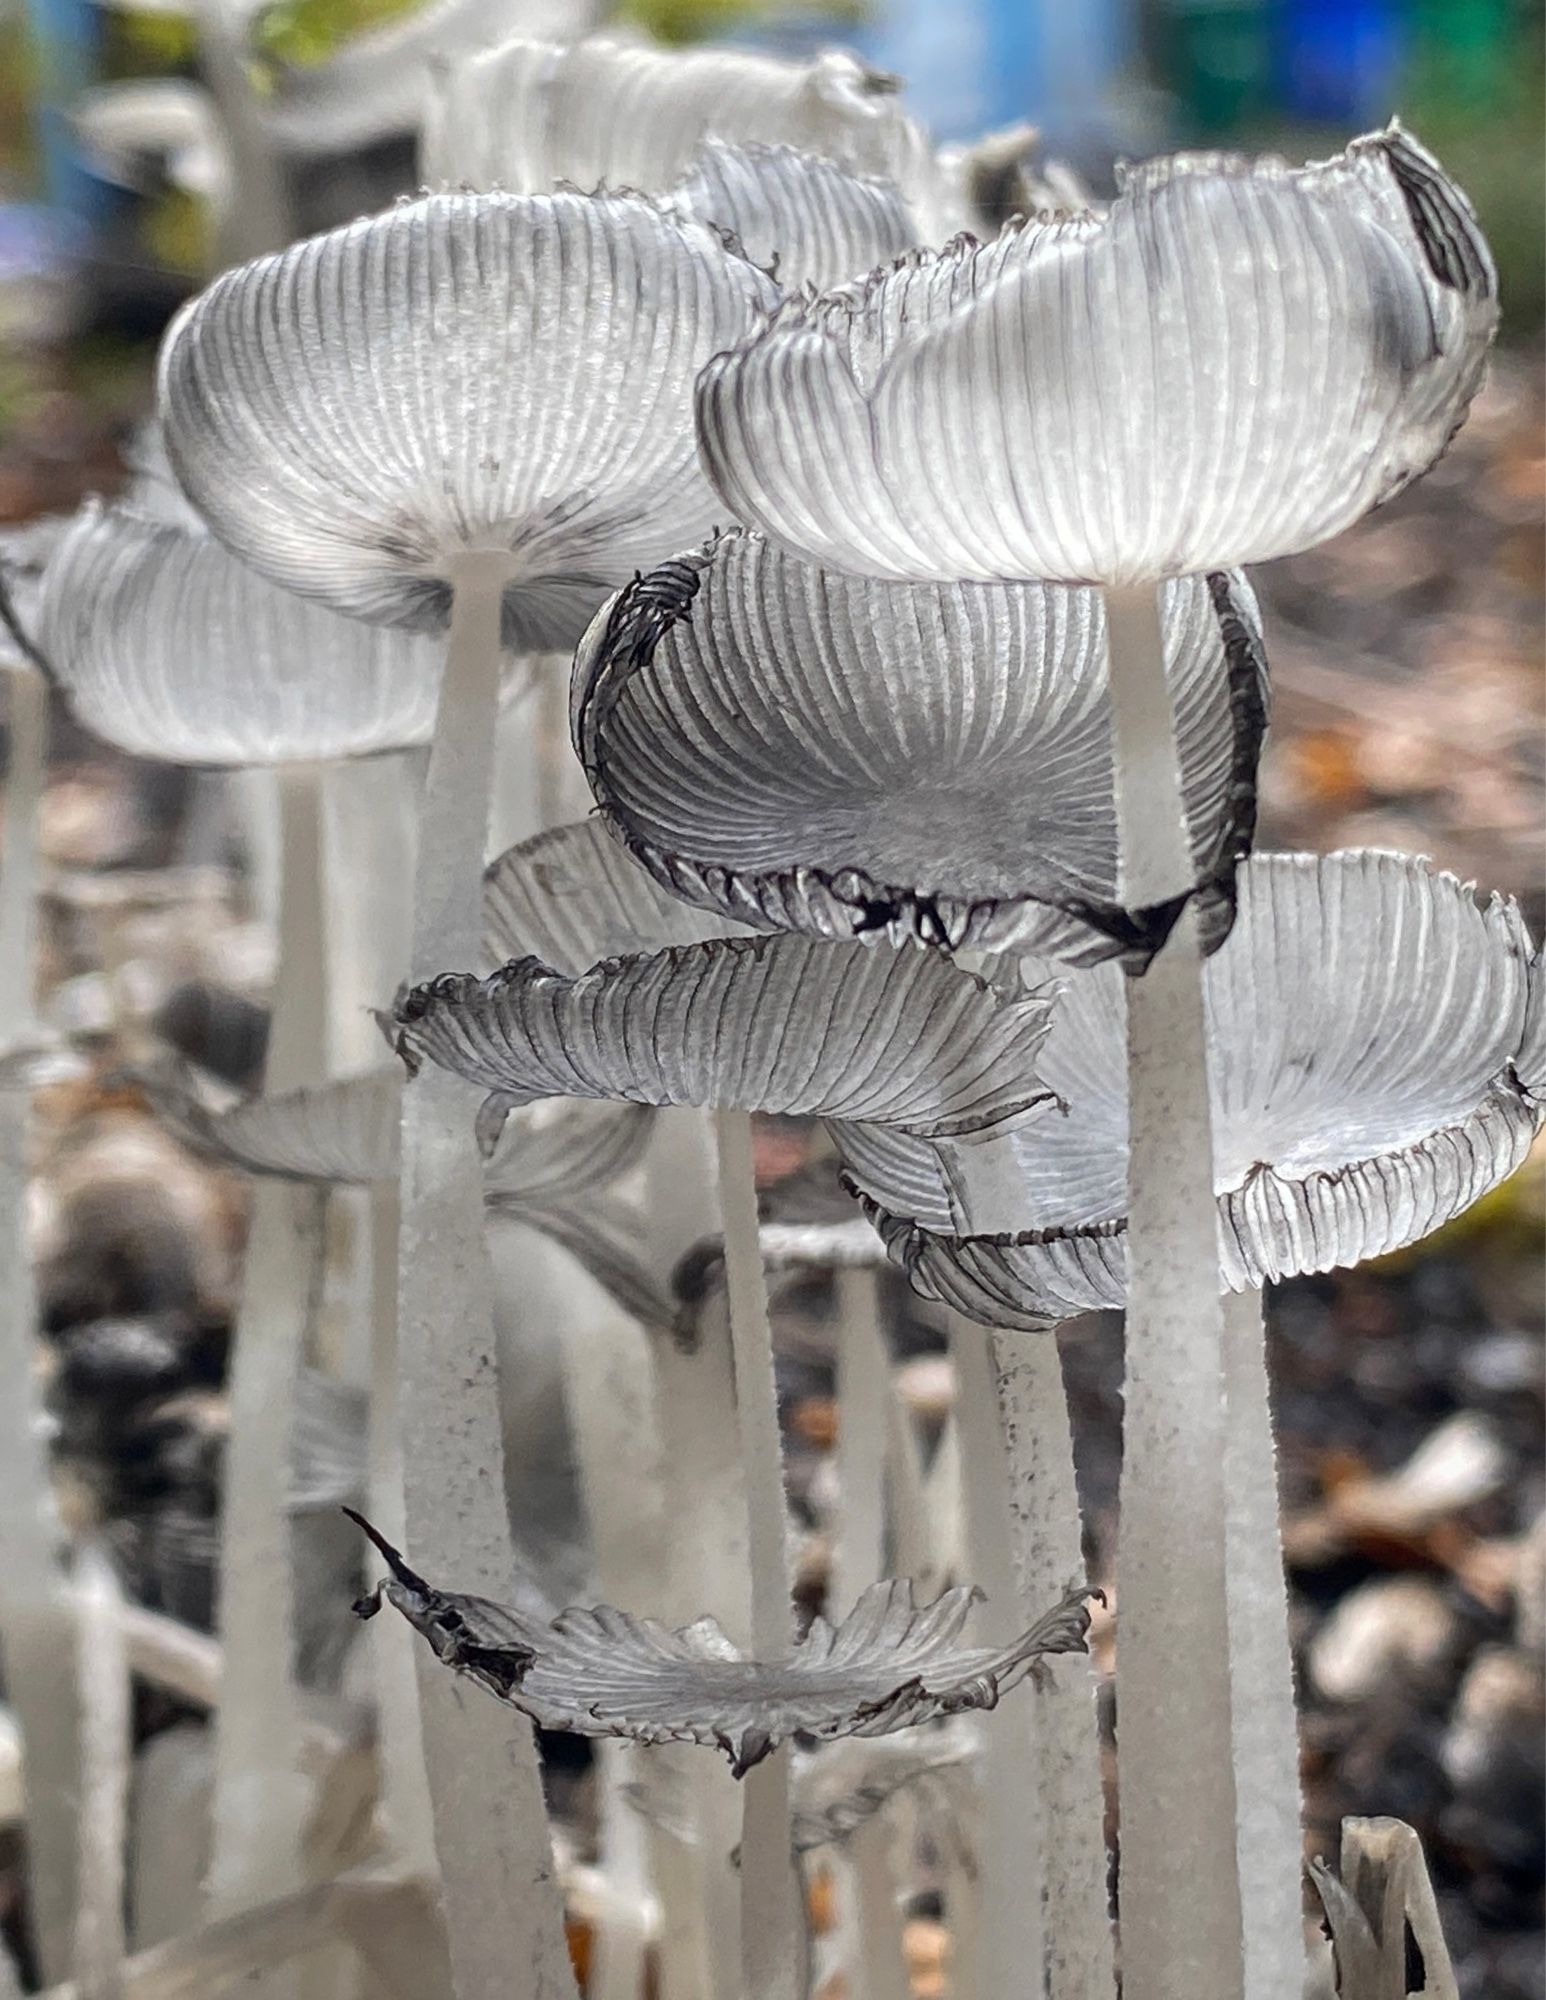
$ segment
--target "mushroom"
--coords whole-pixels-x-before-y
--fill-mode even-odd
[[[721,1750],[740,1779],[796,1735],[818,1742],[883,1734],[994,1705],[1047,1656],[1084,1649],[1090,1592],[1073,1591],[1006,1648],[966,1648],[959,1643],[977,1592],[956,1586],[920,1609],[905,1579],[872,1584],[837,1628],[817,1616],[801,1641],[778,1659],[748,1658],[710,1617],[676,1631],[606,1606],[567,1609],[546,1626],[508,1607],[431,1585],[406,1566],[398,1552],[353,1509],[345,1509],[379,1550],[391,1574],[355,1606],[360,1617],[373,1617],[384,1599],[395,1606],[445,1664],[549,1727],[596,1736],[625,1735],[644,1743],[689,1741]]]
[[[841,944],[789,937],[719,937],[672,945],[660,937],[699,920],[647,884],[637,907],[645,947],[574,973],[518,958],[491,975],[451,974],[400,994],[392,1010],[399,1048],[411,1065],[442,1064],[508,1101],[521,1102],[557,1093],[715,1107],[735,1395],[748,1507],[753,1649],[767,1659],[787,1648],[789,1619],[781,1465],[777,1420],[746,1111],[829,1112],[840,1102],[869,1104],[875,1117],[971,1146],[1046,1109],[1032,1066],[1047,1023],[1043,996],[1006,996],[917,946]],[[758,1852],[783,1875],[787,1850],[787,1772],[778,1764],[746,1795],[744,1870]],[[565,854],[606,851],[604,833],[579,827],[531,844],[524,857],[528,892],[561,904]],[[752,1992],[767,1992],[789,1950],[789,1926],[748,1907],[743,1941],[745,1976]],[[622,857],[614,849],[592,902],[608,910]]]
[[[663,49],[600,34],[565,45],[515,38],[446,66],[437,79],[424,125],[420,167],[426,181],[541,192],[558,183],[635,187],[654,194],[688,190],[712,153],[733,159],[770,146],[818,156],[856,177],[891,184],[911,212],[922,240],[938,241],[966,219],[923,130],[904,108],[897,81],[834,49],[798,63],[732,48]],[[780,252],[780,280],[794,284],[817,271],[792,267],[787,244],[762,245],[742,231],[752,253]],[[743,220],[687,195],[696,214],[738,229]],[[827,283],[858,273],[864,265],[829,259]]]
[[[610,584],[667,554],[713,507],[693,454],[688,393],[697,368],[776,297],[771,282],[705,225],[674,218],[640,195],[429,195],[225,275],[188,307],[164,345],[159,385],[169,454],[185,488],[232,550],[277,581],[371,622],[450,632],[421,825],[411,968],[418,978],[474,958],[501,649],[571,642]],[[404,1101],[399,1298],[408,1549],[422,1562],[457,1561],[495,1590],[507,1565],[497,1414],[489,1397],[469,1412],[464,1382],[487,1369],[492,1311],[466,1088],[438,1073]],[[481,1717],[467,1724],[438,1682],[421,1678],[427,1758],[457,1977],[470,1990],[495,1983],[517,1949],[560,1991],[569,1977],[531,1746],[519,1781],[492,1795],[479,1779],[509,1741]],[[510,1881],[531,1885],[526,1908],[511,1905]]]
[[[265,1083],[273,1095],[315,1087],[327,1069],[326,904],[323,878],[322,760],[404,749],[427,739],[433,724],[440,662],[434,641],[407,631],[373,629],[285,591],[247,567],[189,519],[186,505],[159,475],[153,449],[139,486],[174,496],[151,518],[127,507],[86,506],[61,541],[44,576],[41,635],[62,687],[82,722],[131,753],[200,764],[278,767],[281,868],[278,963]],[[249,1231],[241,1310],[231,1368],[232,1438],[227,1460],[219,1625],[231,1657],[230,1696],[217,1715],[211,1880],[217,1906],[232,1907],[294,1886],[311,1791],[294,1764],[302,1729],[294,1680],[295,1580],[284,1489],[288,1434],[324,1248],[320,1192],[272,1183],[257,1190]]]
[[[1062,586],[881,583],[814,567],[751,533],[733,531],[625,587],[593,621],[577,654],[573,699],[574,739],[604,819],[632,856],[673,895],[746,923],[841,939],[875,931],[965,950],[1012,948],[1080,959],[1145,951],[1152,915],[1121,904],[1103,610],[1098,592]],[[1183,759],[1192,880],[1205,940],[1224,935],[1232,918],[1234,870],[1254,824],[1254,771],[1265,719],[1265,676],[1252,595],[1238,575],[1178,578],[1163,589],[1167,673]]]
[[[1532,953],[1516,906],[1498,897],[1480,908],[1465,884],[1418,861],[1388,853],[1351,851],[1327,856],[1257,855],[1241,867],[1238,923],[1202,974],[1214,1107],[1213,1188],[1220,1281],[1242,1297],[1226,1305],[1224,1468],[1236,1775],[1240,1798],[1239,1872],[1249,1906],[1287,1930],[1299,1909],[1298,1761],[1270,1417],[1257,1290],[1268,1281],[1386,1254],[1442,1226],[1523,1162],[1546,1111],[1521,1084]],[[901,1133],[848,1129],[838,1134],[852,1181],[915,1287],[989,1327],[1043,1330],[1088,1309],[1122,1304],[1128,1292],[1126,1182],[1128,1127],[1120,1060],[1130,987],[1110,965],[1070,976],[1038,1067],[1068,1110],[1005,1140],[1021,1190],[1019,1227],[996,1236],[972,1236],[947,1164]],[[1247,1956],[1249,1992],[1265,1991],[1271,1960]]]
[[[1220,1391],[1223,1331],[1216,1281],[1199,935],[1156,589],[1163,579],[1293,552],[1334,534],[1427,469],[1466,415],[1497,320],[1495,273],[1467,203],[1430,155],[1396,125],[1314,168],[1204,154],[1135,169],[1106,213],[1009,225],[993,243],[914,257],[822,299],[789,302],[760,335],[708,365],[697,390],[704,467],[737,517],[808,560],[892,581],[1027,580],[1098,583],[1105,591],[1124,903],[1153,913],[1146,942],[1160,953],[1129,995],[1131,1285],[1122,1508],[1124,1957],[1133,2000],[1185,1991],[1205,2000],[1238,1994],[1243,1947],[1228,1748],[1215,1724],[1229,1703]],[[1299,1934],[1252,1908],[1250,1956],[1280,1989],[1301,1977]]]

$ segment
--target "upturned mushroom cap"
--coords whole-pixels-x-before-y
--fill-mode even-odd
[[[1221,1270],[1231,1289],[1361,1261],[1416,1241],[1458,1213],[1521,1164],[1546,1111],[1524,1088],[1516,1066],[1526,1041],[1529,946],[1516,906],[1498,897],[1479,908],[1467,885],[1415,858],[1351,850],[1328,856],[1256,855],[1240,871],[1240,916],[1229,940],[1206,966]],[[938,1154],[898,1132],[838,1130],[851,1180],[916,1287],[991,1325],[1041,1327],[1093,1307],[1120,1304],[1125,1294],[1126,1112],[1123,1065],[1125,988],[1117,967],[1070,975],[1038,1068],[1069,1109],[1009,1138],[1024,1188],[1025,1231],[999,1237],[964,1234],[962,1207]]]
[[[919,1609],[907,1579],[871,1585],[837,1629],[819,1616],[786,1661],[765,1662],[745,1657],[710,1616],[677,1630],[606,1606],[567,1609],[548,1625],[485,1599],[442,1591],[417,1575],[362,1518],[348,1509],[388,1562],[391,1575],[355,1608],[372,1616],[383,1597],[394,1605],[447,1665],[552,1729],[645,1742],[694,1742],[723,1750],[739,1777],[795,1734],[821,1739],[880,1735],[952,1714],[990,1707],[1048,1656],[1084,1650],[1090,1591],[1075,1591],[1014,1642],[1003,1648],[963,1647],[959,1639],[979,1592],[960,1586]]]
[[[446,622],[456,559],[473,552],[509,553],[503,636],[513,651],[571,646],[608,590],[710,526],[718,508],[695,461],[691,385],[706,359],[744,336],[778,295],[772,281],[706,225],[673,216],[642,195],[428,195],[222,275],[179,316],[163,348],[159,383],[168,450],[181,483],[231,550],[276,581],[370,622],[434,631]]]
[[[574,740],[607,823],[637,861],[675,896],[735,919],[837,939],[874,929],[958,948],[1016,948],[1089,960],[1124,953],[1141,961],[1161,942],[1177,907],[1135,912],[1121,905],[1104,616],[1099,592],[1046,585],[896,584],[856,578],[799,561],[754,534],[732,533],[628,586],[594,619],[577,655],[573,707]],[[1205,941],[1218,942],[1232,920],[1234,871],[1254,828],[1256,762],[1265,721],[1266,681],[1253,597],[1241,578],[1221,574],[1175,580],[1163,590],[1165,639]]]
[[[664,195],[690,173],[705,141],[794,148],[859,175],[893,182],[930,238],[940,223],[948,185],[924,132],[906,112],[895,79],[875,72],[841,51],[826,51],[807,64],[731,49],[669,50],[597,35],[563,47],[522,37],[445,69],[425,124],[421,163],[427,180],[541,192],[562,180],[578,186],[622,186]],[[731,227],[730,217],[699,210]]]
[[[1051,1101],[1035,1074],[1035,1057],[1048,1028],[1051,1004],[1044,994],[1007,998],[939,956],[910,947],[823,944],[787,937],[716,940],[607,961],[571,978],[532,958],[515,960],[492,975],[448,974],[401,994],[392,1011],[400,1051],[414,1065],[433,1061],[515,1105],[553,1095],[867,1119],[934,1136],[971,1139],[1012,1129]]]
[[[84,507],[47,566],[41,605],[41,643],[77,718],[96,734],[133,754],[189,764],[277,764],[376,753],[427,741],[432,730],[441,669],[441,647],[428,638],[365,626],[280,588],[235,558],[213,537],[126,507]]]
[[[792,301],[762,334],[707,367],[698,387],[699,434],[707,473],[737,517],[809,559],[874,577],[1128,583],[1263,560],[1324,541],[1428,468],[1466,415],[1497,321],[1495,272],[1467,201],[1425,149],[1395,126],[1314,167],[1204,153],[1154,161],[1132,172],[1109,212],[1013,224],[985,247],[964,239],[814,302]]]

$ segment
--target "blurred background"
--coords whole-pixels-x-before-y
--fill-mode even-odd
[[[1098,196],[1111,188],[1114,162],[1188,143],[1319,156],[1398,111],[1470,190],[1501,264],[1505,318],[1490,385],[1448,458],[1412,491],[1341,539],[1260,575],[1275,686],[1262,835],[1267,846],[1410,848],[1523,901],[1538,936],[1542,925],[1543,295],[1542,6],[1535,0],[858,0],[795,9],[748,0],[624,0],[613,19],[669,41],[721,38],[798,54],[838,41],[908,78],[910,105],[948,141],[1028,120]],[[1545,1525],[1541,1156],[1419,1252],[1276,1292],[1270,1322],[1302,1685],[1312,1851],[1331,1852],[1342,1813],[1393,1813],[1417,1825],[1427,1845],[1466,2000],[1542,2000]],[[125,759],[58,714],[45,812],[44,977],[50,1015],[92,1049],[90,1075],[39,1094],[37,1175],[43,1338],[61,1486],[75,1517],[106,1523],[139,1595],[199,1624],[209,1618],[222,1430],[221,1383],[248,1195],[240,1180],[182,1154],[113,1073],[153,1031],[235,1085],[259,1074],[270,958],[262,868],[213,777]],[[415,186],[410,102],[380,103],[381,58],[417,0],[0,0],[0,531],[122,484],[125,445],[150,407],[154,343],[180,300],[241,245],[243,176],[211,115],[233,63],[283,141],[287,195],[303,229],[327,226]],[[833,1427],[830,1289],[807,1276],[779,1292],[780,1382],[800,1502],[816,1520]],[[1120,1402],[1119,1328],[1087,1321],[1064,1336],[1096,1576],[1110,1573]],[[895,1285],[891,1328],[920,1425],[936,1434],[950,1393],[929,1311]],[[771,1213],[805,1199],[806,1136],[768,1125],[759,1166]],[[482,35],[553,31],[553,0],[482,0]],[[0,1781],[0,1924],[16,1935],[14,1800]],[[911,1931],[917,1994],[942,1993],[939,1941],[922,1909]],[[185,1721],[166,1697],[144,1698],[137,1726],[146,1740]],[[819,1599],[824,1552],[812,1534],[807,1594]]]

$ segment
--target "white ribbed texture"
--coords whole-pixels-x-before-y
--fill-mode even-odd
[[[907,114],[893,82],[841,51],[826,51],[804,64],[739,50],[706,48],[672,51],[599,35],[561,48],[531,40],[512,40],[449,69],[438,79],[420,153],[425,180],[542,193],[561,180],[584,188],[604,184],[666,194],[689,172],[705,140],[785,146],[827,158],[854,174],[881,177],[897,185],[932,241],[955,225],[953,197],[924,133]]]
[[[1014,948],[1094,958],[1120,951],[1126,931],[1119,894],[1104,612],[1098,592],[1034,585],[905,585],[855,578],[797,560],[753,534],[733,533],[625,589],[591,624],[576,658],[574,736],[595,794],[618,837],[665,888],[699,906],[746,922],[840,938],[877,927],[969,948]],[[1254,822],[1254,770],[1266,704],[1255,600],[1241,578],[1182,578],[1164,589],[1164,645],[1182,755],[1194,867],[1211,937],[1227,930],[1233,867]]]
[[[1414,857],[1352,849],[1327,856],[1256,855],[1239,870],[1239,921],[1205,968],[1221,1266],[1231,1289],[1361,1261],[1416,1241],[1461,1211],[1522,1163],[1546,1108],[1520,1088],[1513,1069],[1527,1040],[1528,944],[1516,906],[1496,897],[1480,908],[1464,884]],[[1070,975],[1037,1070],[1071,1108],[1009,1138],[1025,1185],[1025,1232],[1008,1241],[953,1237],[958,1212],[936,1153],[898,1131],[839,1132],[850,1174],[890,1217],[882,1231],[917,1283],[991,1325],[1030,1327],[1124,1299],[1126,1119],[1121,1063],[1125,997],[1120,971],[1106,967]]]
[[[1496,277],[1467,201],[1422,147],[1395,126],[1312,168],[1207,153],[1154,161],[1132,172],[1108,212],[1014,225],[982,249],[966,242],[813,303],[793,303],[753,342],[712,362],[698,388],[704,466],[735,515],[813,559],[875,576],[1125,583],[1262,560],[1324,541],[1428,468],[1466,414],[1497,322]]]
[[[181,313],[161,351],[160,396],[168,449],[179,480],[232,550],[276,581],[371,622],[439,630],[446,622],[456,559],[484,549],[509,553],[502,626],[507,646],[525,651],[572,644],[607,590],[707,531],[720,510],[697,467],[692,430],[691,385],[706,359],[744,336],[776,295],[772,282],[703,224],[673,218],[646,197],[440,194],[408,202],[225,274]]]
[[[49,565],[43,591],[41,641],[75,714],[94,733],[132,754],[171,762],[242,765],[307,761],[371,753],[426,742],[433,724],[442,650],[432,640],[360,624],[275,586],[212,539],[122,508],[87,504]]]
[[[572,1096],[861,1118],[940,1136],[972,1137],[1011,1128],[1048,1105],[1033,1066],[1051,1014],[1045,997],[1005,998],[938,956],[910,947],[823,944],[791,937],[721,940],[610,961],[571,979],[531,959],[516,960],[486,979],[452,973],[405,993],[394,1009],[400,1048],[518,1102]]]

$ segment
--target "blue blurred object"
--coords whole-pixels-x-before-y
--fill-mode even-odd
[[[95,0],[27,0],[27,16],[37,64],[36,125],[44,178],[44,195],[50,207],[93,224],[101,219],[113,199],[109,187],[85,164],[71,124],[70,109],[81,93],[97,80],[102,20]]]
[[[1275,59],[1280,106],[1292,116],[1334,124],[1370,125],[1387,119],[1397,102],[1407,53],[1404,11],[1397,0],[1283,0],[1278,11]]]
[[[1038,125],[1053,148],[1067,151],[1107,132],[1116,84],[1134,60],[1137,41],[1136,0],[964,0],[945,8],[936,0],[886,0],[856,36],[860,51],[872,64],[907,76],[910,102],[942,140],[964,140],[987,130],[1028,120]]]

